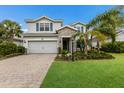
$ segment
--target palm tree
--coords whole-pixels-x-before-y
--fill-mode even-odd
[[[13,40],[14,38],[14,36],[20,37],[22,32],[21,27],[19,24],[10,20],[5,20],[0,24],[2,24],[4,32],[3,33],[5,34],[5,38],[8,39]]]
[[[116,38],[116,32],[118,28],[122,26],[123,23],[124,25],[124,18],[122,10],[124,8],[121,6],[119,7],[117,7],[109,10],[102,14],[95,17],[88,25],[88,30],[90,28],[94,28],[101,32],[102,33],[110,37],[111,37],[113,43],[114,42],[116,41],[115,36]]]
[[[77,31],[73,36],[73,38],[77,39],[77,40],[80,44],[80,51],[83,52],[82,48],[84,44],[84,52],[87,56],[88,51],[87,47],[88,45],[87,40],[86,36],[87,38],[87,33],[84,33],[80,31]]]
[[[106,38],[106,36],[100,32],[98,31],[92,30],[87,32],[92,36],[91,40],[92,41],[93,37],[94,38],[97,40],[97,48],[99,52],[100,49],[100,42],[104,42],[104,41]],[[91,47],[92,46],[92,42],[91,41]]]
[[[2,24],[0,22],[0,38],[2,38],[3,30]]]
[[[73,35],[73,38],[77,39],[77,41],[80,45],[79,44],[80,48],[80,51],[83,52],[82,47],[82,45],[84,41],[84,33],[79,31],[77,32]]]

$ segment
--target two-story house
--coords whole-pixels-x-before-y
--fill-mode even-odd
[[[23,47],[24,45],[27,49],[27,52],[30,53],[56,53],[58,52],[58,48],[59,48],[70,51],[71,53],[72,47],[72,38],[73,34],[77,31],[81,31],[85,32],[86,29],[84,24],[83,24],[79,22],[69,25],[67,25],[63,26],[63,21],[61,20],[55,20],[50,18],[46,16],[43,16],[37,19],[31,20],[26,20],[27,26],[28,26],[28,30],[27,32],[23,34]],[[76,41],[77,40],[73,40],[73,42],[74,50],[75,50],[77,46]]]

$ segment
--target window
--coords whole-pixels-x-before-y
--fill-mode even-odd
[[[81,42],[77,41],[77,48],[80,48],[80,43]]]
[[[53,31],[53,23],[36,23],[36,31]]]
[[[82,25],[81,30],[83,33],[84,31],[84,29]]]
[[[39,23],[36,23],[36,31],[39,31]]]
[[[83,26],[77,26],[76,28],[80,31],[82,31],[82,33],[84,29]]]
[[[50,30],[49,27],[49,23],[45,23],[45,31],[49,31]]]
[[[44,27],[44,23],[40,23],[40,31],[44,31],[45,30]]]
[[[80,31],[80,27],[79,26],[75,27]]]

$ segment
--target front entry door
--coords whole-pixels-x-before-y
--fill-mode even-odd
[[[65,50],[69,51],[69,38],[63,38],[63,50]]]

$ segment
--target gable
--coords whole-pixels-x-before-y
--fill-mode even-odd
[[[53,21],[46,18],[42,18],[38,20],[36,20],[36,22],[43,23],[49,23],[53,22]]]
[[[46,20],[50,22],[54,22],[57,23],[55,22],[59,23],[63,23],[63,21],[61,20],[55,20],[50,18],[46,16],[42,16],[38,18],[33,20],[32,19],[24,20],[28,23],[31,23],[38,22],[42,20]]]
[[[83,26],[81,25],[86,26],[85,24],[80,22],[75,22],[77,23],[73,23],[72,26],[78,25]]]
[[[70,37],[77,31],[68,27],[64,27],[64,28],[59,30],[58,33],[59,36],[70,36]]]
[[[62,27],[58,29],[57,28],[57,32],[65,28],[71,29],[75,31],[77,31],[77,29],[71,26],[67,25],[66,25]]]

